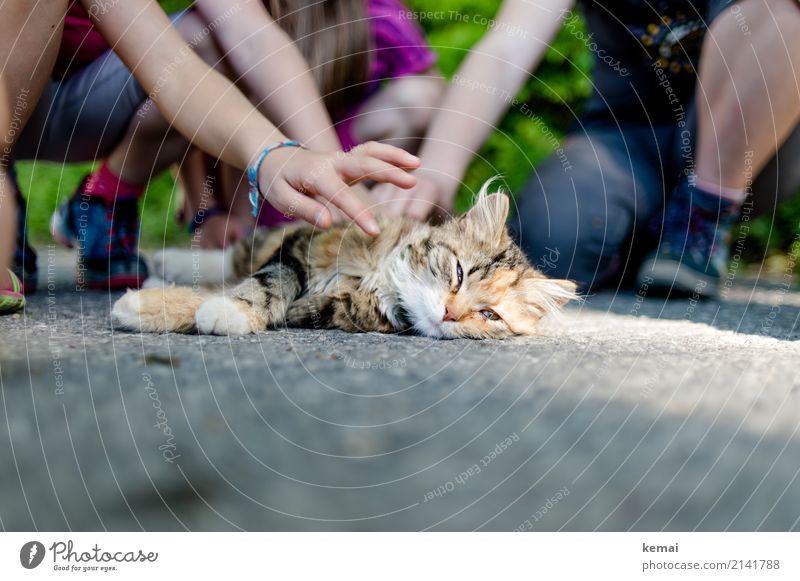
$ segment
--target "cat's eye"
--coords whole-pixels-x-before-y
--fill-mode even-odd
[[[461,286],[463,282],[463,270],[461,264],[457,260],[456,267],[457,284],[457,288],[458,290]]]
[[[500,320],[500,316],[497,313],[490,309],[483,309],[479,312],[488,320]]]

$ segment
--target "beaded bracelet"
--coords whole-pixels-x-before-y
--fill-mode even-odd
[[[249,197],[253,210],[253,216],[257,217],[258,214],[259,200],[262,195],[258,181],[258,174],[261,166],[264,160],[269,154],[278,149],[286,147],[296,147],[305,149],[305,146],[296,141],[283,141],[268,146],[262,150],[254,164],[248,168],[247,172],[249,184]]]

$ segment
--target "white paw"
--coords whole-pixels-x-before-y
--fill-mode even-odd
[[[209,286],[224,283],[232,274],[232,253],[220,250],[167,248],[154,254],[152,259],[154,275],[166,281],[184,285],[195,285],[199,284]]]
[[[140,298],[137,292],[129,290],[127,293],[117,300],[112,309],[112,319],[119,327],[132,330],[140,330],[141,326],[141,305]]]
[[[195,320],[198,331],[203,334],[232,335],[244,335],[254,332],[247,314],[243,311],[245,307],[239,302],[225,297],[219,296],[208,299],[202,303],[195,316]]]

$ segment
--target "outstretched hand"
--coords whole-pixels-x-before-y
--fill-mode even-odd
[[[332,215],[322,200],[327,200],[359,225],[366,233],[374,236],[379,233],[379,227],[373,215],[350,186],[362,180],[367,179],[405,189],[413,187],[416,183],[416,178],[407,172],[418,168],[421,160],[399,148],[375,142],[369,142],[355,148],[349,152],[321,153],[302,149],[282,148],[270,153],[261,166],[259,176],[260,189],[268,202],[286,215],[298,217],[321,228],[329,228],[332,222]]]

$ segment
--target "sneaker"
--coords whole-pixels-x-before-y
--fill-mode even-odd
[[[38,282],[37,254],[28,242],[26,228],[26,204],[19,189],[14,171],[12,169],[8,174],[14,186],[17,209],[17,238],[13,265],[12,270],[20,282],[21,292],[28,295],[35,293]]]
[[[10,314],[17,312],[25,307],[26,301],[25,296],[22,290],[22,283],[12,270],[8,269],[6,278],[0,285],[0,315]]]
[[[84,190],[85,179],[74,195],[57,209],[51,220],[51,232],[55,240],[65,246],[78,249],[78,266],[77,279],[78,287],[100,290],[114,290],[141,287],[148,275],[146,263],[137,251],[139,227],[138,216],[138,202],[136,198],[118,198],[112,206],[108,206],[106,201],[99,197],[87,195]]]
[[[720,284],[729,260],[729,249],[732,230],[738,219],[741,205],[722,197],[707,193],[689,184],[688,179],[683,179],[673,193],[665,208],[663,227],[658,248],[646,257],[637,276],[637,285],[662,292],[713,298],[719,296]]]

